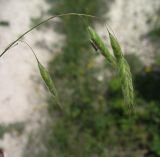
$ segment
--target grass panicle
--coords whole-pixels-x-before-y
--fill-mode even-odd
[[[130,68],[128,64],[123,55],[122,50],[119,43],[115,37],[108,31],[111,45],[114,53],[114,56],[111,54],[109,50],[96,32],[89,26],[88,29],[89,34],[91,39],[91,43],[92,45],[95,49],[100,51],[101,53],[111,65],[119,70],[119,75],[121,80],[123,93],[124,94],[125,102],[129,105],[133,105],[133,92],[132,75],[130,71]],[[74,16],[81,16],[93,18],[96,18],[100,20],[101,18],[91,15],[86,14],[72,13],[67,13],[65,14],[61,14],[53,16],[41,22],[25,32],[19,37],[6,47],[6,49],[0,54],[0,58],[1,57],[11,48],[23,37],[30,32],[40,26],[44,24],[52,19],[59,17],[75,15]],[[36,55],[31,47],[25,42],[31,49],[33,53],[36,58],[41,76],[49,90],[52,95],[55,99],[58,104],[60,105],[58,97],[58,94],[53,81],[52,81],[51,77],[46,69],[39,61]]]
[[[133,86],[132,75],[130,71],[130,68],[126,60],[123,55],[121,47],[117,39],[111,34],[109,30],[108,31],[111,45],[114,55],[115,56],[112,56],[108,49],[103,42],[96,32],[90,27],[88,27],[88,31],[91,39],[92,45],[93,46],[94,44],[94,48],[99,49],[101,53],[108,61],[112,66],[117,67],[115,68],[119,71],[119,75],[121,82],[122,90],[124,98],[125,104],[127,104],[130,108],[133,107],[134,93]]]

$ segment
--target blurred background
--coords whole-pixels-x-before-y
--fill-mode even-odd
[[[42,26],[26,35],[22,40],[26,41],[35,51],[39,59],[48,69],[55,83],[60,96],[60,99],[65,109],[66,113],[62,112],[51,98],[43,82],[40,77],[35,58],[26,44],[20,42],[6,53],[0,60],[0,148],[2,148],[6,157],[73,157],[160,157],[160,49],[160,0],[79,0],[0,0],[0,48],[1,52],[15,39],[25,31],[46,18],[58,14],[71,12],[91,14],[102,17],[105,20],[99,21],[89,18],[82,19],[75,16],[69,16],[55,19]],[[107,34],[106,25],[110,26],[121,44],[124,54],[131,68],[133,76],[135,92],[135,114],[132,115],[128,114],[128,108],[124,103],[121,89],[121,85],[116,72],[100,54],[91,47],[86,29],[86,24],[94,27],[108,47],[110,47]]]

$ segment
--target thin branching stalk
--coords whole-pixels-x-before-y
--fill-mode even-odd
[[[6,47],[4,51],[0,54],[0,57],[2,57],[11,47],[23,37],[30,32],[40,26],[53,19],[58,17],[71,16],[81,16],[93,18],[100,19],[98,20],[102,19],[102,18],[95,16],[87,14],[75,13],[64,13],[66,14],[61,14],[49,17],[49,18],[41,22],[25,32],[21,35],[15,40]]]

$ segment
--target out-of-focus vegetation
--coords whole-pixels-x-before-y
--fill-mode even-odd
[[[48,98],[48,112],[49,120],[44,124],[39,132],[39,143],[34,142],[35,136],[30,136],[25,155],[35,157],[119,157],[160,157],[160,136],[159,132],[160,128],[160,101],[159,96],[160,90],[158,83],[160,81],[159,72],[159,65],[144,67],[140,60],[135,55],[127,55],[126,57],[131,67],[131,70],[133,74],[135,87],[135,113],[132,115],[128,114],[128,109],[124,104],[120,86],[120,81],[115,73],[112,73],[112,69],[105,63],[97,64],[97,56],[90,48],[86,31],[86,26],[80,18],[74,17],[66,17],[56,25],[59,32],[64,33],[66,37],[62,50],[55,55],[49,66],[49,70],[54,80],[60,96],[61,103],[63,104],[65,112],[61,112],[50,98]],[[102,9],[108,10],[104,7],[109,5],[111,1],[107,1],[105,6],[102,0],[89,1],[81,0],[76,1],[72,0],[60,0],[62,1],[49,0],[50,7],[49,14],[55,14],[69,12],[87,13],[89,14],[98,15]],[[92,25],[92,21],[90,19],[86,19],[87,23]]]
[[[23,132],[24,128],[24,123],[22,123],[16,122],[18,123],[7,124],[9,125],[3,124],[1,124],[0,127],[0,139],[3,138],[4,134],[7,133],[13,133],[13,132],[17,134],[18,135],[19,135]]]
[[[0,21],[0,26],[9,26],[9,22],[7,21]]]
[[[152,22],[151,27],[152,25],[152,28],[150,32],[148,33],[149,37],[153,40],[159,40],[160,34],[160,8],[156,9],[155,8],[155,13],[154,18],[152,17],[153,18],[148,21]]]
[[[160,44],[159,46],[160,38],[160,6],[159,8],[155,8],[155,13],[156,14],[152,15],[153,16],[149,18],[150,23],[149,23],[151,27],[150,31],[148,32],[147,36],[152,44],[153,44],[153,46],[155,50],[153,53],[154,53],[154,59],[156,64],[160,65]]]

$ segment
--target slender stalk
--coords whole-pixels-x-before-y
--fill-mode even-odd
[[[72,16],[70,15],[75,16],[81,16],[93,18],[102,19],[102,18],[95,16],[87,14],[75,13],[63,13],[65,14],[61,14],[53,16],[52,16],[41,22],[28,30],[21,35],[15,40],[6,47],[4,51],[0,54],[0,57],[2,57],[12,46],[13,45],[23,37],[27,34],[41,25],[44,24],[52,19],[59,17],[68,16]]]
[[[48,73],[40,62],[36,54],[30,45],[25,41],[19,40],[21,42],[25,43],[31,50],[37,61],[40,73],[42,78],[49,90],[52,96],[56,103],[60,108],[62,111],[63,109],[63,107],[61,103],[60,102],[59,98],[58,93],[54,84],[51,78],[49,73]]]

